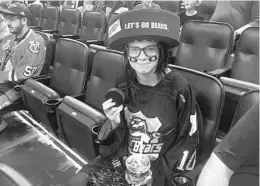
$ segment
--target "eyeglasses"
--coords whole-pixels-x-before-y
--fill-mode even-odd
[[[147,57],[151,57],[155,56],[159,53],[159,49],[157,45],[150,45],[144,48],[134,47],[128,47],[126,48],[128,56],[131,57],[139,57],[141,53],[142,50]]]
[[[3,15],[4,20],[7,21],[13,21],[17,19],[20,19],[20,17],[16,16],[5,15],[4,17]]]

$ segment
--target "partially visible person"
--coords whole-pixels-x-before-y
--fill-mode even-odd
[[[1,117],[1,110],[10,105],[20,97],[20,93],[14,89],[14,85],[17,81],[24,80],[33,76],[36,76],[40,74],[44,64],[45,58],[45,54],[46,50],[43,38],[34,32],[29,26],[32,15],[28,7],[22,3],[16,2],[11,4],[6,8],[0,8],[0,13],[2,13],[5,21],[8,27],[11,34],[2,41],[0,47],[0,131],[4,130],[7,124]]]
[[[94,5],[92,4],[92,0],[84,0],[83,5],[84,6],[80,6],[76,9],[80,10],[83,14],[84,11],[93,11],[94,9]]]
[[[76,0],[66,0],[61,4],[60,8],[61,12],[63,9],[73,8],[72,9],[76,8]]]
[[[180,11],[178,14],[180,18],[181,25],[182,27],[184,23],[190,20],[203,20],[203,19],[200,15],[200,13],[196,10],[196,6],[197,7],[201,4],[202,0],[183,0],[185,10]]]
[[[8,28],[8,27],[6,23],[4,20],[4,18],[2,14],[0,14],[0,45],[2,41],[2,40],[10,34]]]
[[[198,137],[198,130],[201,130],[202,120],[200,110],[197,104],[190,84],[177,72],[168,68],[168,49],[177,47],[179,38],[179,17],[175,14],[169,11],[149,9],[140,9],[126,12],[119,14],[108,23],[108,36],[110,48],[115,50],[124,51],[124,56],[125,70],[122,69],[122,77],[119,73],[115,87],[122,91],[126,98],[124,103],[117,106],[113,99],[108,99],[102,104],[103,110],[108,119],[101,127],[98,134],[100,159],[96,159],[84,166],[76,176],[72,178],[70,184],[72,186],[101,185],[111,186],[118,185],[137,184],[130,179],[125,176],[125,171],[124,162],[127,156],[140,153],[147,157],[151,162],[151,167],[152,177],[148,177],[139,185],[168,186],[172,186],[172,176],[179,172],[185,173],[188,170],[193,170],[196,160],[196,152],[199,144]]]
[[[234,29],[236,34],[239,35],[247,28],[253,26],[259,26],[259,1],[248,0],[246,1],[236,1],[226,0],[224,1],[218,1],[215,11],[213,15],[210,20],[211,21],[223,22],[228,23],[233,26]]]
[[[154,0],[142,0],[142,3],[135,6],[134,9],[145,9],[149,8],[156,9],[161,9],[161,7],[157,4],[152,1]]]
[[[208,161],[204,167],[200,176],[198,180],[197,186],[253,186],[259,186],[259,102],[258,102],[248,110],[244,116],[238,121],[227,135],[219,145],[215,148]]]

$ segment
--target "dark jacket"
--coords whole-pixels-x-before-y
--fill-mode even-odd
[[[134,113],[144,113],[147,118],[151,118],[155,115],[162,123],[159,129],[155,132],[160,134],[161,138],[160,137],[158,143],[163,144],[156,160],[152,162],[151,168],[153,175],[153,185],[172,185],[171,180],[173,174],[181,171],[182,172],[192,169],[196,161],[196,153],[198,146],[198,132],[189,137],[189,132],[191,128],[190,116],[195,114],[195,109],[197,116],[200,131],[202,129],[201,125],[202,125],[201,115],[196,103],[195,99],[190,86],[186,80],[181,75],[174,71],[173,71],[168,74],[154,87],[142,87],[137,81],[133,83],[128,84],[122,79],[118,82],[118,86],[125,94],[127,98],[127,102],[125,106]],[[100,153],[103,160],[113,159],[128,156],[131,149],[128,144],[131,139],[131,131],[130,133],[131,126],[126,120],[125,112],[122,112],[120,125],[114,131],[110,130],[111,125],[110,121],[105,123],[100,131],[99,138],[103,142],[100,146]]]

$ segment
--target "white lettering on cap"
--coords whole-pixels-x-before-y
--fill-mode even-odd
[[[114,35],[121,31],[122,30],[119,18],[118,20],[113,23],[113,24],[109,26],[108,33],[108,37],[110,38]]]
[[[131,22],[124,24],[124,28],[128,30],[130,29],[141,28],[156,29],[164,30],[169,31],[168,25],[166,23],[154,22],[147,22],[141,21],[143,22]]]

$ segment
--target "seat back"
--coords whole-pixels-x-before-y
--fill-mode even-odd
[[[208,158],[214,147],[217,132],[224,103],[224,90],[222,85],[220,81],[216,78],[208,75],[204,73],[178,66],[170,65],[169,66],[170,69],[175,70],[183,76],[190,84],[201,111],[203,119],[203,131],[200,131],[200,142],[199,146],[198,163],[205,160]]]
[[[101,41],[104,40],[104,35],[106,23],[106,16],[101,12],[93,12],[85,11],[83,14],[82,26],[80,32],[80,39],[87,40],[97,40]]]
[[[230,77],[236,79],[245,81],[257,84],[259,84],[259,27],[251,27],[247,29],[241,34],[236,53],[235,54],[234,59],[234,63],[231,70]]]
[[[231,26],[227,24],[223,23],[208,22],[202,21],[188,21],[183,25],[182,34],[181,32],[180,42],[178,50],[176,54],[175,64],[181,66],[201,71],[201,70],[205,70],[209,71],[224,67],[226,65],[233,43],[233,30]]]
[[[31,26],[33,26],[40,27],[41,25],[42,18],[43,12],[43,7],[41,5],[37,4],[30,4],[29,8],[32,14],[33,18],[33,23],[32,21]]]
[[[42,30],[56,30],[58,29],[59,19],[60,19],[59,8],[57,7],[52,6],[48,6],[43,9],[42,23],[41,26]]]
[[[57,91],[61,96],[68,95],[78,95],[84,93],[85,83],[87,80],[87,74],[90,65],[88,60],[89,50],[88,46],[86,44],[70,39],[62,38],[57,41],[56,46],[55,56],[52,77],[50,83],[50,87]]]
[[[45,32],[35,31],[37,34],[41,35],[44,40],[46,49],[46,54],[49,54],[45,56],[45,63],[43,68],[41,72],[41,76],[42,75],[48,74],[50,66],[52,66],[54,62],[55,52],[55,46],[56,42],[55,41],[50,34],[44,33]]]
[[[75,9],[63,9],[61,12],[60,16],[60,20],[59,29],[58,27],[59,34],[64,34],[77,35],[79,32],[79,30],[81,22],[81,12],[79,10]]]
[[[109,50],[98,50],[94,55],[91,75],[88,84],[86,91],[86,98],[85,103],[100,111],[102,111],[102,104],[105,100],[105,94],[107,90],[115,86],[117,78],[124,72],[124,59],[122,53],[120,52]]]
[[[178,0],[175,0],[171,1],[155,1],[153,2],[159,5],[160,5],[161,9],[167,10],[175,13],[178,13],[180,9],[180,2]]]
[[[259,98],[259,90],[253,90],[244,94],[241,98],[236,109],[236,111],[231,124],[230,129],[232,128],[243,115],[256,103],[258,102]]]
[[[205,1],[203,0],[200,5],[197,9],[200,14],[200,16],[204,18],[204,20],[208,20],[206,21],[210,20],[210,19],[215,11],[218,0]]]

